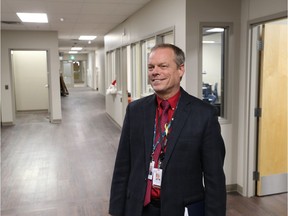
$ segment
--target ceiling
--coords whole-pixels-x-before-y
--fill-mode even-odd
[[[4,30],[53,31],[58,31],[59,49],[60,52],[67,52],[74,46],[79,46],[83,47],[82,53],[84,53],[104,46],[104,35],[125,20],[151,0],[1,0],[1,29]],[[49,22],[44,24],[34,23],[22,23],[16,14],[18,12],[47,13]],[[97,38],[90,43],[89,45],[87,41],[79,41],[78,39],[80,35],[97,35]],[[60,21],[62,17],[65,21]]]

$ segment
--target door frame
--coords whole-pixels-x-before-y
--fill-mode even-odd
[[[26,49],[10,48],[9,51],[9,62],[10,68],[11,84],[12,100],[13,118],[12,124],[14,125],[15,124],[16,116],[16,111],[17,113],[16,106],[16,101],[15,82],[14,75],[15,77],[14,71],[12,59],[12,53],[10,52],[17,51],[45,51],[46,53],[47,74],[47,79],[48,97],[48,117],[50,122],[51,120],[51,100],[52,102],[51,90],[50,86],[51,80],[50,63],[49,50],[45,49]]]
[[[247,113],[247,118],[245,130],[247,143],[245,150],[244,174],[243,195],[249,197],[256,196],[256,183],[254,170],[256,172],[257,164],[258,126],[257,119],[255,116],[255,109],[258,105],[259,91],[259,61],[260,61],[257,48],[257,42],[259,31],[257,27],[263,24],[279,19],[287,19],[287,14],[282,13],[271,16],[258,20],[252,21],[249,23],[248,50],[248,64],[247,89],[246,93]]]

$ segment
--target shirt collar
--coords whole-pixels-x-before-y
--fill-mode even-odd
[[[181,91],[179,90],[176,94],[168,99],[167,99],[173,111],[174,110],[175,110],[176,107],[179,99],[180,97]],[[157,100],[157,107],[161,107],[160,105],[163,100],[164,99],[160,98],[157,94],[156,96]]]

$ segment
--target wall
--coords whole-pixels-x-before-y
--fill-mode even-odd
[[[249,49],[250,49],[249,42],[249,30],[250,24],[254,24],[285,16],[287,16],[287,0],[277,0],[273,1],[267,0],[242,0],[241,11],[241,24],[240,53],[239,76],[238,102],[239,106],[238,113],[238,133],[237,140],[238,145],[237,152],[238,156],[237,167],[237,183],[242,189],[241,193],[246,196],[254,196],[254,187],[255,185],[252,176],[252,172],[254,171],[256,162],[255,141],[256,131],[249,123],[251,112],[254,108],[249,106],[249,99],[256,96],[250,94],[256,90],[257,86],[249,86],[250,76],[249,66],[250,62]]]
[[[15,120],[15,106],[12,78],[10,64],[10,49],[44,50],[48,50],[48,67],[49,73],[48,77],[49,83],[49,99],[50,122],[55,123],[60,122],[62,118],[61,107],[60,91],[59,72],[59,65],[58,42],[58,36],[57,32],[51,31],[36,31],[38,32],[30,31],[1,31],[1,76],[2,80],[1,80],[2,116],[2,124],[13,124]],[[4,89],[5,85],[9,86],[8,90]]]

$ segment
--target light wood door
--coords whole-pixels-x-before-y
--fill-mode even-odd
[[[264,44],[261,54],[261,64],[259,96],[259,106],[261,109],[261,117],[259,118],[258,137],[258,166],[259,178],[257,184],[257,195],[261,196],[264,195],[279,193],[287,191],[287,108],[287,53],[287,19],[286,22],[279,21],[264,24],[262,30],[262,36]]]

